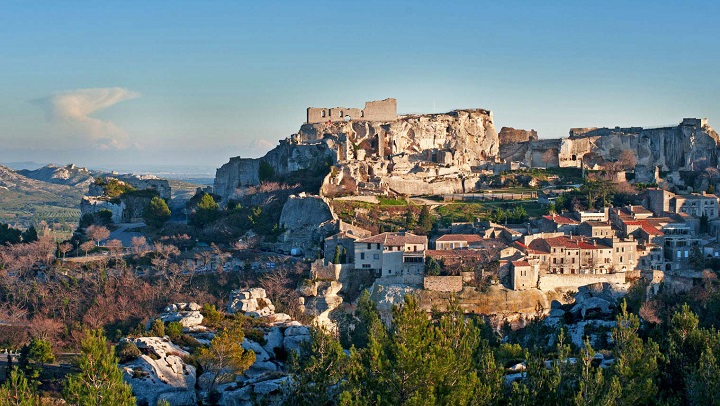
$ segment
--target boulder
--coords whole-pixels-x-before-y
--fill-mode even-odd
[[[166,399],[174,405],[196,405],[195,387],[196,379],[196,371],[194,366],[185,363],[182,357],[190,354],[166,339],[157,337],[143,337],[135,339],[122,339],[134,343],[143,354],[139,357],[127,363],[120,365],[123,372],[123,379],[131,385],[138,402],[145,402],[156,405],[159,400]]]
[[[174,322],[180,322],[184,327],[188,328],[198,326],[202,323],[203,319],[202,314],[198,311],[180,311],[172,313],[165,313],[160,315],[160,319],[165,323]]]
[[[275,307],[267,296],[265,290],[261,288],[254,288],[244,291],[231,291],[230,298],[227,308],[227,312],[231,314],[242,312],[252,317],[265,317],[273,315],[275,310]]]
[[[299,354],[302,343],[310,340],[311,338],[310,333],[308,328],[304,326],[291,326],[286,329],[284,335],[283,345],[285,349],[288,353],[293,350]]]
[[[580,315],[583,319],[594,318],[607,318],[613,315],[612,304],[606,300],[598,297],[590,297],[577,304],[571,309],[571,313]]]
[[[279,327],[271,327],[265,334],[266,344],[262,347],[267,353],[274,356],[275,354],[275,348],[283,348],[283,341],[284,337]]]
[[[270,359],[270,357],[260,344],[254,341],[244,338],[242,344],[242,348],[247,351],[253,351],[256,356],[255,361],[256,363],[260,362],[264,362]]]

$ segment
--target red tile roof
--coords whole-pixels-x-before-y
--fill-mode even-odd
[[[559,225],[564,224],[578,224],[578,221],[574,219],[565,216],[559,215],[545,215],[542,217],[550,221],[554,222]]]
[[[373,236],[358,240],[357,243],[379,243],[385,246],[402,246],[406,244],[422,244],[427,245],[427,237],[423,236],[419,236],[411,233],[383,233]]]
[[[512,261],[512,265],[515,267],[519,267],[528,266],[529,268],[530,264],[530,263],[526,261]]]
[[[641,222],[640,226],[643,230],[644,231],[650,235],[657,235],[661,236],[665,234],[664,233],[652,225],[647,222]]]
[[[481,242],[482,238],[478,235],[474,234],[445,234],[437,239],[438,242],[463,241],[470,243],[473,242]]]

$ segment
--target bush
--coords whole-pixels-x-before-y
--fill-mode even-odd
[[[204,317],[203,324],[209,327],[219,327],[224,319],[224,313],[218,311],[214,305],[208,304],[207,303],[202,306],[201,313]]]
[[[165,335],[165,326],[162,320],[160,319],[155,319],[152,323],[150,328],[148,331],[148,336],[157,337],[164,337]]]
[[[118,344],[115,348],[115,353],[118,358],[119,363],[125,363],[135,359],[139,357],[141,353],[137,346],[133,342],[123,341]]]
[[[251,329],[244,329],[244,334],[246,339],[254,341],[262,345],[265,345],[267,341],[266,341],[264,333],[261,329],[253,328],[249,328]]]
[[[174,341],[182,335],[183,325],[179,322],[169,322],[165,327],[165,333]]]

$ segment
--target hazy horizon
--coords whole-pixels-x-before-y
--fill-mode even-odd
[[[651,126],[678,123],[685,117],[706,117],[720,128],[720,79],[714,70],[720,60],[720,29],[714,20],[720,5],[697,2],[619,2],[554,4],[509,2],[485,4],[471,2],[446,5],[418,2],[367,2],[353,4],[290,2],[225,3],[91,3],[69,2],[36,4],[23,2],[4,4],[0,16],[0,65],[4,71],[0,79],[0,162],[30,161],[112,168],[151,165],[219,167],[234,156],[259,157],[301,127],[307,107],[362,107],[365,101],[396,97],[400,114],[445,112],[460,108],[485,108],[493,111],[497,130],[504,126],[537,130],[541,138],[564,137],[571,127]]]

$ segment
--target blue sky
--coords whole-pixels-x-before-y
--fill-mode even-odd
[[[566,137],[569,127],[671,124],[685,117],[706,117],[720,128],[720,40],[720,5],[709,2],[512,2],[300,2],[294,1],[208,2],[72,2],[0,1],[0,162],[28,160],[98,166],[146,164],[220,166],[232,156],[258,157],[303,124],[306,106],[363,106],[364,101],[396,97],[400,113],[421,113],[474,107],[492,109],[498,130],[501,126],[538,130],[541,138]]]

